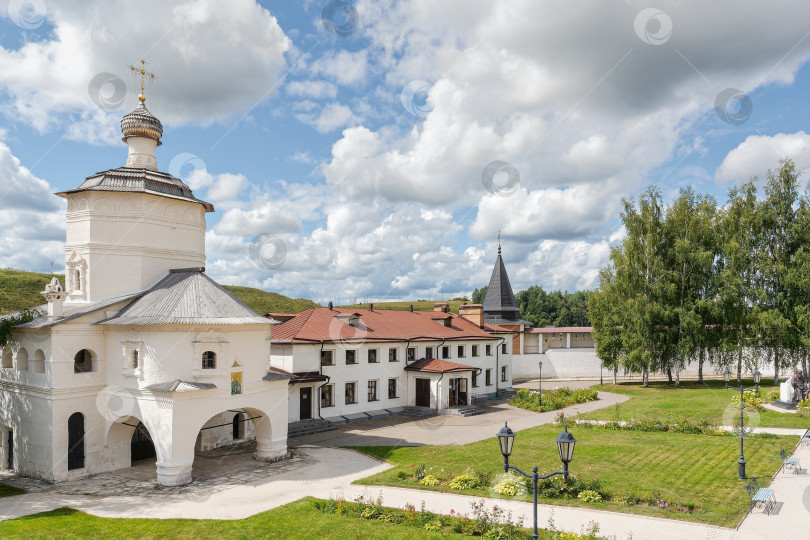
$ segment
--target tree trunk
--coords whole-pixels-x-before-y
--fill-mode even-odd
[[[804,375],[806,382],[808,379],[808,363],[807,352],[806,350],[803,356],[802,361]]]
[[[779,350],[777,347],[774,353],[774,380],[773,385],[778,387],[779,383]]]
[[[698,371],[699,383],[703,383],[704,381],[703,376],[703,372],[704,356],[705,352],[703,348],[701,346],[699,354],[699,367],[698,365],[699,370]]]
[[[672,370],[671,368],[667,368],[668,383],[669,381],[670,385],[673,381]]]
[[[680,379],[679,375],[680,369],[678,368],[676,368],[675,373],[675,388],[680,388]]]
[[[614,366],[613,373],[613,381],[614,385],[617,384],[617,374],[618,366]]]
[[[643,387],[648,387],[649,385],[649,380],[647,367],[645,366],[643,369],[642,377],[643,379]]]

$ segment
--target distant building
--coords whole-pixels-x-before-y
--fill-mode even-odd
[[[272,327],[271,366],[294,375],[290,382],[288,413],[290,423],[322,417],[337,422],[381,416],[398,412],[405,406],[430,408],[441,412],[471,404],[475,397],[493,396],[501,389],[512,387],[511,334],[507,329],[485,323],[482,305],[462,305],[458,316],[449,312],[447,303],[436,303],[433,311],[405,311],[372,309],[314,308],[295,314],[272,313],[267,316],[280,322]]]

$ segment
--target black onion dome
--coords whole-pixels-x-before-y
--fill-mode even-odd
[[[140,136],[155,139],[160,144],[159,140],[162,135],[163,130],[161,122],[146,108],[143,99],[134,110],[123,117],[121,121],[121,129],[124,136],[124,143],[131,136]]]

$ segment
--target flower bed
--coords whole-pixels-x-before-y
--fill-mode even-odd
[[[597,391],[590,389],[579,389],[573,390],[566,387],[564,387],[542,392],[542,405],[538,405],[538,393],[525,389],[518,390],[517,394],[510,400],[510,404],[524,409],[539,412],[543,412],[556,410],[576,404],[592,401],[597,399]]]

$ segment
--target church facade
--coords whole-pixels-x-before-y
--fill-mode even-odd
[[[158,170],[154,149],[161,144],[162,124],[147,110],[143,93],[137,108],[122,119],[122,131],[130,152],[125,166],[91,175],[78,188],[56,194],[67,199],[66,284],[54,281],[44,290],[46,314],[16,328],[8,345],[2,351],[0,383],[0,464],[25,475],[57,482],[130,466],[137,458],[154,456],[160,485],[181,485],[191,481],[195,451],[255,437],[257,460],[276,460],[287,455],[287,406],[289,373],[270,367],[271,321],[259,315],[204,274],[206,213],[214,211],[211,204],[197,199],[182,181]]]

